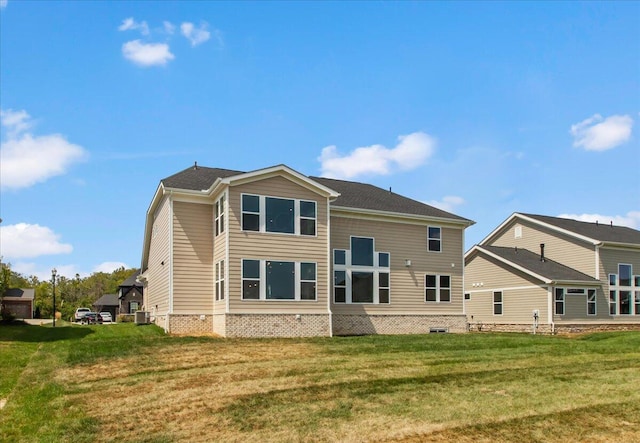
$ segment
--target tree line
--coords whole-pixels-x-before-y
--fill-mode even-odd
[[[56,311],[61,313],[61,318],[67,320],[72,317],[78,307],[85,307],[93,309],[93,303],[106,294],[113,294],[117,293],[119,285],[138,270],[138,269],[121,267],[110,273],[96,272],[82,279],[77,273],[73,279],[62,276],[57,276],[55,285],[56,297]],[[36,318],[51,318],[53,310],[53,284],[52,279],[46,280],[41,280],[36,276],[27,277],[12,270],[10,264],[0,264],[0,297],[9,288],[33,288],[35,293],[34,308]]]

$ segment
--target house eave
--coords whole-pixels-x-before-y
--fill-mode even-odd
[[[450,226],[460,228],[466,228],[474,224],[474,221],[463,219],[464,220],[429,216],[414,214],[358,208],[330,205],[330,214],[333,216],[349,218],[362,218],[394,220],[413,223],[422,225],[426,223],[431,223],[443,226]]]

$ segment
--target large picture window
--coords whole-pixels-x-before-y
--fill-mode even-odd
[[[242,230],[249,231],[314,236],[316,235],[317,215],[317,206],[315,201],[311,201],[242,194]]]
[[[450,276],[444,275],[430,275],[428,273],[425,277],[425,302],[451,302],[451,280]]]
[[[633,276],[633,268],[631,264],[626,264],[620,263],[618,266],[618,274],[609,274],[609,297],[610,315],[640,315],[640,304],[638,300],[639,291],[634,291],[634,286],[637,288],[640,281],[640,276]]]
[[[351,250],[337,249],[333,251],[334,272],[333,289],[334,303],[390,304],[390,254],[386,252],[379,252],[375,250],[374,238],[352,236],[350,240]]]
[[[315,301],[317,297],[317,264],[312,262],[295,262],[283,261],[242,259],[242,300],[268,300]]]

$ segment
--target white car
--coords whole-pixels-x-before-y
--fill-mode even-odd
[[[112,316],[110,312],[102,311],[104,312],[100,312],[99,314],[102,319],[103,323],[111,323],[113,320]]]
[[[77,322],[81,321],[84,316],[92,310],[88,309],[90,308],[80,307],[76,309],[74,316],[75,321]]]

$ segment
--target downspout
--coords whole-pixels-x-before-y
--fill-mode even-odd
[[[229,259],[230,252],[229,248],[230,240],[229,213],[230,209],[229,192],[230,187],[227,187],[224,192],[225,196],[225,205],[226,203],[225,213],[225,279],[224,283],[225,287],[225,314],[229,314],[230,310],[229,276],[229,266],[230,268]],[[226,317],[225,319],[225,337],[226,335]]]
[[[596,280],[600,280],[600,248],[601,244],[597,244],[596,246],[595,244],[595,271],[594,275]]]

